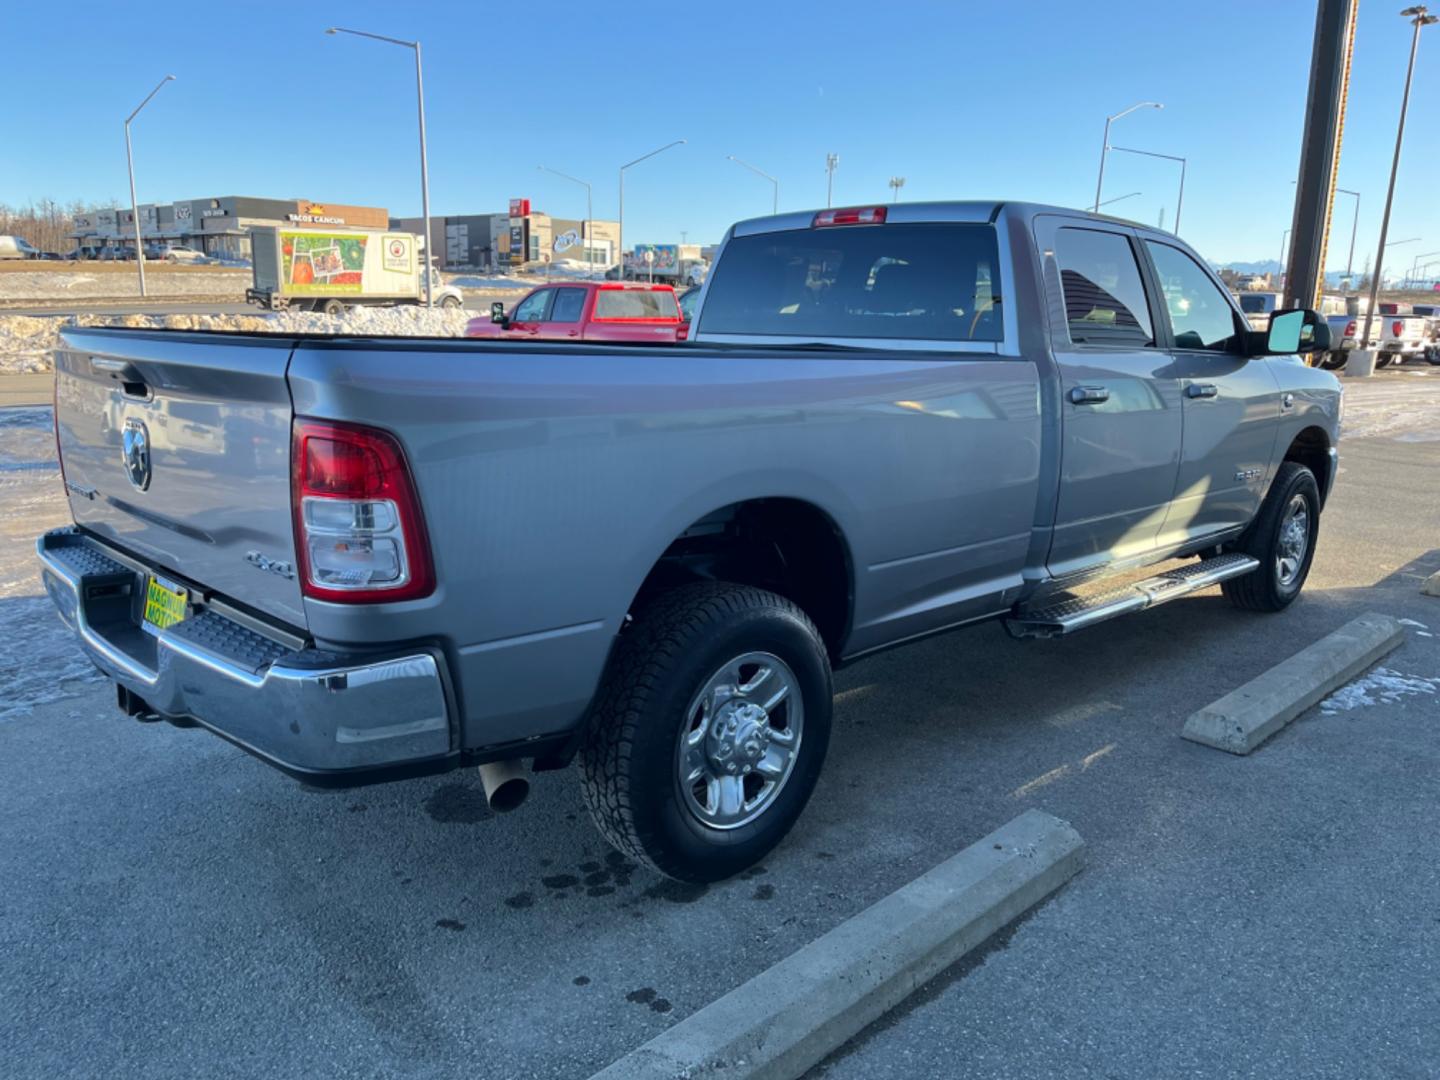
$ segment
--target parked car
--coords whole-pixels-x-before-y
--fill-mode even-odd
[[[99,249],[95,257],[98,261],[134,261],[136,257],[135,249],[119,245],[108,245]]]
[[[1283,294],[1277,291],[1243,291],[1238,294],[1238,301],[1252,329],[1263,330],[1267,328],[1270,315],[1280,308],[1283,300]]]
[[[833,667],[918,637],[997,618],[1018,638],[1060,636],[1218,584],[1238,608],[1273,613],[1292,604],[1306,581],[1337,464],[1338,380],[1299,358],[1328,348],[1328,327],[1313,311],[1278,312],[1256,333],[1205,262],[1172,234],[1053,206],[970,202],[840,208],[747,221],[729,231],[698,301],[691,343],[655,346],[551,341],[337,338],[67,327],[55,356],[57,445],[73,524],[38,539],[45,588],[130,715],[197,723],[310,784],[351,785],[476,765],[494,807],[510,809],[525,795],[525,772],[579,761],[584,797],[604,836],[629,855],[682,880],[723,879],[760,860],[795,824],[814,788],[829,743]],[[150,435],[170,401],[184,399],[194,451],[179,452]]]
[[[685,324],[672,286],[638,283],[576,282],[537,288],[518,301],[507,314],[502,302],[494,302],[490,317],[471,319],[465,336],[475,338],[572,340],[626,342],[674,342]]]
[[[98,258],[100,249],[92,246],[80,246],[60,256],[67,261],[92,261]]]
[[[205,253],[195,248],[183,245],[168,245],[163,250],[160,257],[170,263],[189,263],[193,264],[207,262],[208,258]]]
[[[2,235],[0,239],[0,260],[33,259],[40,257],[40,252],[35,248],[23,237],[11,235]]]
[[[1379,302],[1372,327],[1377,352],[1376,367],[1383,367],[1393,363],[1400,366],[1412,359],[1426,359],[1429,333],[1429,321],[1426,316],[1414,313],[1410,305],[1393,302]]]

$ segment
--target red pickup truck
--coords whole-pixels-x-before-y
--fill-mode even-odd
[[[579,340],[595,342],[672,342],[685,339],[687,330],[672,286],[613,282],[580,282],[545,286],[535,289],[518,302],[507,315],[502,302],[494,302],[490,317],[472,319],[466,329],[466,337],[518,339]]]

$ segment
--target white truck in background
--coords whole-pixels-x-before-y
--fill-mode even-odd
[[[258,227],[251,230],[253,284],[246,292],[246,301],[271,311],[293,308],[337,315],[351,306],[421,304],[426,300],[422,274],[423,238],[408,232],[361,230]],[[430,268],[435,306],[454,309],[463,307],[463,295],[455,287],[444,285],[437,270]]]

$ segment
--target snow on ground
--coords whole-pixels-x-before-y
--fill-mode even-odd
[[[294,311],[247,314],[92,315],[31,317],[0,314],[0,374],[17,374],[52,370],[51,352],[58,346],[60,329],[72,323],[84,326],[118,326],[182,330],[244,331],[286,334],[307,333],[342,335],[449,337],[462,336],[474,312],[442,309],[427,310],[416,306],[357,307],[340,316]]]
[[[524,275],[499,275],[447,274],[443,277],[450,284],[463,290],[488,291],[519,291],[528,290],[544,283],[543,279]]]
[[[1440,690],[1440,678],[1406,675],[1388,668],[1379,667],[1335,691],[1321,702],[1321,713],[1333,715],[1379,704],[1392,704],[1405,697],[1423,694],[1435,695]]]
[[[83,299],[126,299],[139,297],[138,275],[133,264],[118,264],[117,269],[103,271],[58,269],[42,271],[12,271],[0,273],[0,303],[10,302],[16,304],[63,300],[67,302]],[[241,269],[198,269],[155,266],[147,263],[146,280],[148,297],[226,297],[241,301],[251,281],[250,271]]]
[[[1408,442],[1440,440],[1440,368],[1410,364],[1400,369],[1389,368],[1368,379],[1341,379],[1345,394],[1345,410],[1342,431],[1343,439],[1368,438],[1386,438]]]

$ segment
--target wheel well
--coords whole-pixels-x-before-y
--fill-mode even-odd
[[[653,592],[695,580],[717,580],[752,585],[770,590],[795,602],[813,621],[834,661],[848,634],[853,602],[853,574],[849,551],[840,529],[825,512],[805,501],[771,497],[727,505],[699,519],[674,540],[647,575],[632,608]]]
[[[1306,466],[1314,475],[1320,491],[1322,505],[1330,486],[1330,472],[1332,464],[1329,454],[1329,438],[1320,427],[1310,427],[1301,431],[1291,443],[1284,456],[1283,460],[1296,462]]]

